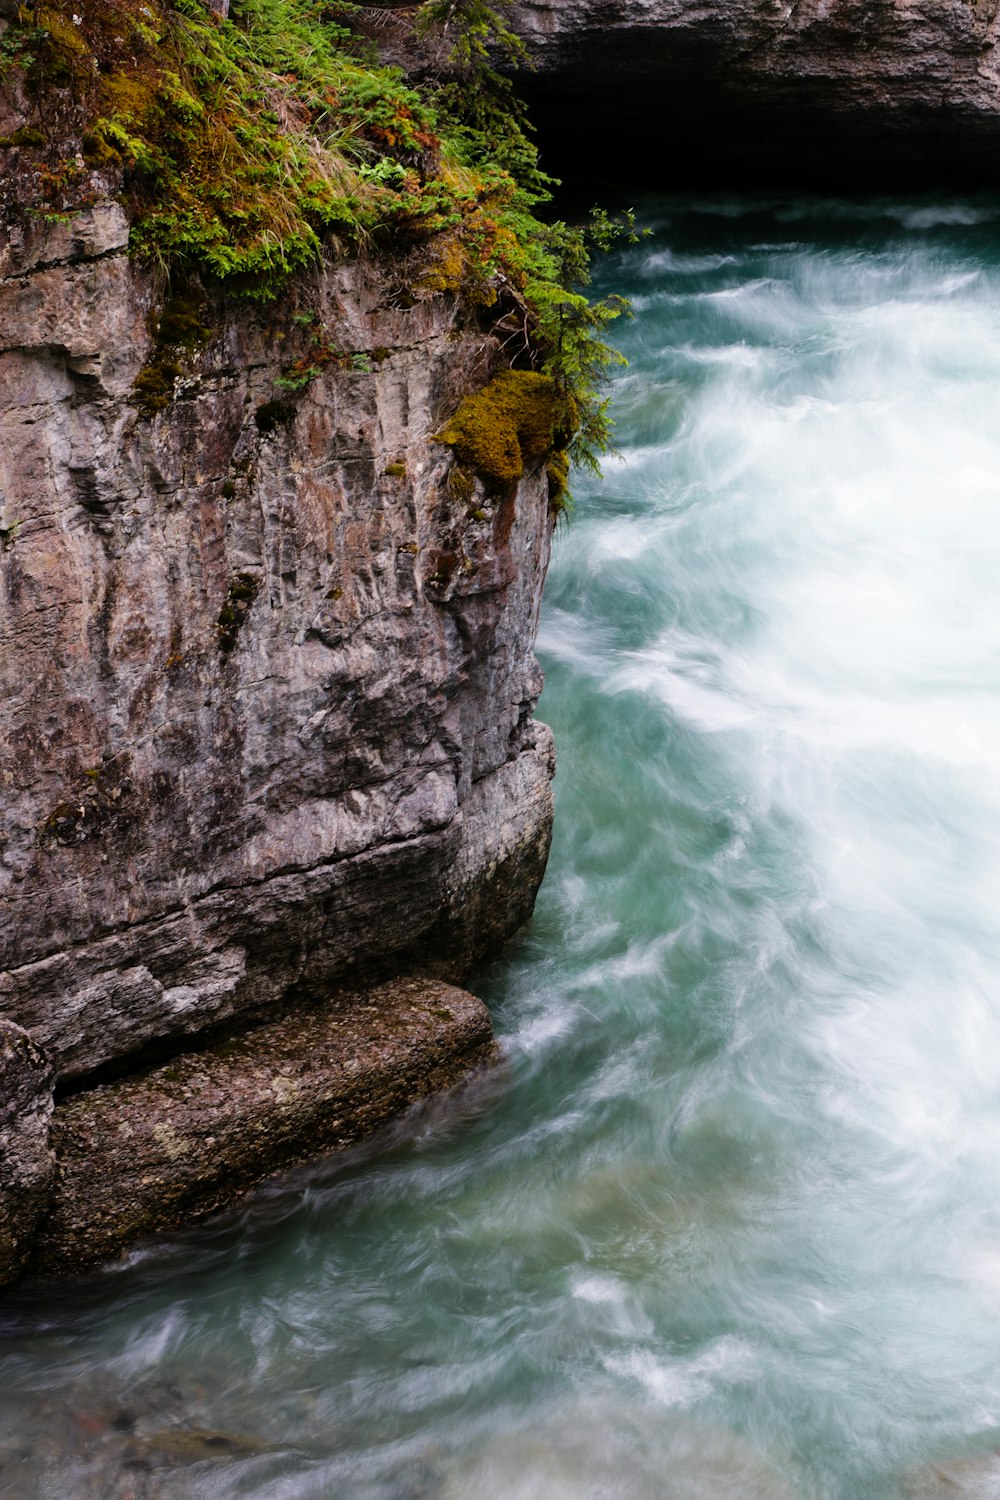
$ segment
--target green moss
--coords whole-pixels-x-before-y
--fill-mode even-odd
[[[177,382],[183,374],[185,364],[210,341],[211,331],[205,320],[206,309],[203,295],[198,290],[189,288],[176,293],[167,300],[153,326],[153,346],[150,356],[135,380],[133,390],[140,409],[149,416],[167,407],[172,402]]]
[[[557,515],[566,510],[569,504],[569,493],[568,486],[570,466],[570,455],[567,449],[561,448],[553,453],[546,465],[546,472],[548,483],[550,509]]]
[[[0,136],[0,147],[43,148],[46,143],[46,138],[42,131],[34,127],[23,126],[8,136]]]
[[[451,447],[460,465],[476,472],[489,487],[504,487],[516,483],[525,473],[569,445],[578,422],[575,404],[552,377],[533,372],[507,371],[498,374],[480,391],[465,398],[447,426],[434,439]]]
[[[57,6],[36,7],[37,17],[40,25],[47,34],[47,41],[43,51],[56,52],[81,57],[86,56],[88,49],[79,26],[60,12]]]
[[[158,351],[137,375],[133,387],[133,391],[140,409],[148,416],[169,406],[173,398],[176,383],[183,373],[182,365],[175,359],[168,357],[165,351]]]
[[[614,357],[601,332],[624,306],[613,298],[592,304],[587,297],[587,240],[578,228],[537,216],[549,192],[521,108],[490,60],[514,44],[499,4],[428,0],[420,16],[453,46],[450,62],[413,82],[376,60],[372,46],[350,27],[355,6],[335,0],[233,0],[226,20],[198,0],[91,0],[76,9],[56,0],[22,8],[0,41],[0,70],[23,72],[38,116],[19,133],[31,147],[0,191],[17,211],[54,219],[112,192],[129,212],[132,256],[162,272],[169,289],[198,283],[212,292],[213,279],[260,301],[285,293],[291,277],[323,256],[368,254],[397,265],[400,284],[387,303],[400,309],[429,296],[450,296],[462,304],[458,327],[474,325],[507,351],[507,359],[552,378],[568,407],[534,434],[537,411],[463,414],[456,446],[480,455],[470,467],[501,484],[554,448],[570,446],[573,459],[594,467],[610,436],[601,383]],[[194,346],[185,330],[165,330],[135,389],[140,406],[153,413],[168,406]],[[392,351],[326,351],[317,343],[282,373],[285,389],[302,390],[327,363],[348,371],[372,373]],[[295,297],[291,306],[298,320],[314,318]],[[604,215],[593,243],[603,244],[610,221]]]
[[[384,473],[385,477],[405,479],[407,475],[407,468],[405,462],[393,462],[385,466]]]
[[[103,168],[113,168],[121,165],[122,158],[119,152],[112,147],[100,131],[84,130],[81,136],[81,153],[87,166],[99,170]]]
[[[44,108],[60,93],[60,123],[75,118],[76,138],[60,141],[63,160],[102,170],[119,169],[131,216],[133,253],[169,271],[184,265],[236,282],[253,297],[272,298],[292,273],[317,258],[325,240],[358,242],[383,230],[419,238],[436,233],[456,211],[437,174],[441,144],[429,104],[393,70],[364,55],[357,37],[334,17],[339,7],[314,0],[233,0],[231,20],[217,17],[199,0],[104,0],[69,17],[62,6],[38,7],[35,25],[9,55],[23,68]],[[66,196],[64,172],[49,196]]]
[[[74,65],[85,57],[88,48],[78,30],[52,7],[37,8],[33,16],[37,23],[37,39],[31,49],[31,55],[27,70],[30,83],[39,93],[48,88],[69,88],[73,84],[75,72]]]
[[[211,340],[212,332],[205,319],[206,309],[204,299],[197,291],[189,291],[171,296],[164,305],[156,326],[156,338],[158,343],[192,352],[200,350]]]
[[[457,463],[452,465],[447,478],[448,494],[457,500],[464,502],[470,502],[475,492],[475,476],[472,470]]]

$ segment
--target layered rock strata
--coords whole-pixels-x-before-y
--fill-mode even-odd
[[[494,1059],[495,1047],[489,1016],[483,1003],[464,991],[434,981],[400,980],[361,993],[337,995],[322,1006],[256,1029],[222,1047],[178,1057],[167,1066],[77,1095],[58,1106],[50,1135],[60,1168],[53,1205],[33,1250],[34,1270],[82,1270],[108,1259],[136,1241],[232,1203],[262,1176],[321,1152],[339,1150]]]
[[[137,1067],[324,996],[347,976],[430,971],[456,980],[528,916],[546,858],[551,819],[552,740],[531,716],[542,682],[532,649],[553,524],[541,468],[501,494],[469,479],[451,484],[452,454],[433,437],[464,395],[489,379],[496,346],[452,295],[422,293],[414,265],[329,264],[294,285],[284,306],[263,310],[190,284],[171,296],[129,260],[126,216],[107,200],[63,223],[12,228],[0,240],[0,742],[0,1015],[26,1031],[63,1089]]]
[[[22,1028],[0,1019],[0,1285],[15,1279],[23,1268],[32,1249],[37,1227],[51,1200],[55,1174],[55,1158],[48,1138],[53,1106],[53,1070],[44,1055]]]
[[[996,0],[944,0],[925,6],[902,0],[518,0],[513,9],[537,70],[522,81],[551,163],[578,176],[604,172],[618,182],[709,186],[723,182],[889,189],[932,183],[994,185],[1000,180],[1000,8]]]

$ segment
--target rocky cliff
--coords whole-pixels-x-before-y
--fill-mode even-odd
[[[146,1230],[210,1208],[314,1143],[340,1144],[492,1057],[488,1023],[477,1003],[447,988],[527,918],[545,865],[552,816],[550,735],[531,718],[542,683],[531,645],[570,449],[591,462],[608,434],[598,384],[608,361],[598,336],[614,307],[590,308],[572,277],[586,261],[581,239],[532,215],[542,187],[529,141],[487,64],[481,6],[428,3],[444,30],[414,36],[411,7],[318,8],[306,0],[88,0],[31,7],[0,0],[0,906],[0,1283],[25,1265],[81,1264]],[[523,77],[553,166],[633,184],[767,180],[850,185],[995,178],[1000,167],[999,0],[917,7],[898,0],[519,0],[510,12],[537,65]],[[375,61],[371,46],[414,69],[409,80]]]
[[[560,0],[517,0],[516,25],[528,43],[537,72],[523,84],[542,132],[549,164],[578,177],[601,173],[632,186],[654,175],[658,185],[717,185],[722,182],[888,190],[932,184],[984,186],[1000,182],[1000,7],[995,0],[940,0],[925,6],[905,0]]]
[[[432,969],[456,976],[527,918],[545,864],[551,818],[549,734],[530,718],[542,681],[531,649],[553,526],[542,469],[501,495],[450,483],[452,453],[432,439],[465,392],[485,383],[494,349],[479,329],[462,325],[454,297],[410,298],[380,270],[356,261],[315,272],[308,284],[310,319],[199,301],[198,314],[213,331],[186,370],[176,400],[152,412],[136,394],[136,379],[157,355],[154,285],[127,258],[128,225],[118,204],[104,202],[63,224],[5,235],[0,286],[0,616],[3,695],[0,998],[4,1016],[25,1029],[64,1081],[189,1045],[191,1037],[324,995],[350,970]],[[281,385],[297,337],[310,343],[318,326],[338,355],[297,394]]]
[[[4,1014],[29,1030],[67,1081],[161,1041],[269,1011],[294,989],[319,992],[347,970],[411,952],[451,907],[456,867],[468,883],[499,881],[506,858],[532,866],[497,892],[499,929],[515,927],[530,908],[549,818],[550,745],[530,717],[542,682],[531,650],[552,530],[545,475],[538,471],[502,497],[450,487],[451,451],[432,439],[465,392],[485,383],[494,349],[478,328],[461,325],[454,298],[413,299],[381,269],[354,260],[310,277],[305,328],[292,313],[188,296],[207,334],[169,404],[151,411],[136,381],[158,356],[152,280],[129,263],[125,214],[109,201],[58,225],[8,234],[0,263],[0,445],[4,832],[0,996]],[[331,358],[300,391],[289,391],[282,371],[319,328]],[[442,934],[435,957],[447,967],[448,940]]]
[[[88,161],[59,142],[59,172],[77,174],[72,202],[51,202],[54,155],[44,100],[71,99],[77,38],[51,21],[40,55],[59,84],[38,98],[38,63],[0,89],[0,144],[9,166],[0,233],[0,1029],[0,1281],[24,1265],[43,1215],[62,1224],[72,1192],[76,1265],[86,1260],[87,1212],[101,1218],[103,1247],[215,1205],[311,1145],[339,1144],[492,1056],[488,1021],[478,1004],[428,980],[417,1000],[381,982],[399,973],[458,979],[527,919],[545,866],[551,823],[552,739],[532,717],[542,679],[532,650],[554,519],[543,443],[501,484],[460,461],[440,429],[505,364],[484,296],[466,296],[454,239],[398,235],[376,253],[328,245],[266,298],[241,296],[194,264],[169,274],[135,253],[136,198],[108,189],[139,178],[114,119],[96,146],[73,120]],[[80,1100],[129,1072],[128,1110],[112,1102],[93,1139],[145,1130],[171,1171],[170,1186],[149,1197],[150,1168],[124,1139],[93,1203],[94,1160],[79,1151]],[[286,1030],[261,1034],[243,1088],[231,1076],[231,1036],[265,1024]],[[403,184],[404,168],[382,156],[382,174]],[[49,1229],[43,1264],[59,1267]],[[52,1116],[54,1087],[73,1096]],[[26,200],[38,189],[49,197],[37,213]]]

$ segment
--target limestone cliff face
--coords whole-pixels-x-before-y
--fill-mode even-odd
[[[552,155],[580,174],[579,126],[586,120],[586,170],[610,170],[618,180],[650,180],[659,188],[696,181],[701,188],[727,174],[734,180],[836,187],[917,185],[937,179],[979,185],[1000,181],[1000,6],[996,0],[939,0],[927,6],[900,0],[522,0],[513,9],[539,71],[524,84]]]
[[[492,254],[504,228],[485,211],[490,185],[467,171],[460,127],[378,62],[369,41],[322,23],[314,6],[267,7],[223,25],[226,0],[200,13],[163,4],[31,8],[0,0],[5,62],[0,97],[0,992],[0,1286],[31,1266],[79,1267],[159,1228],[204,1214],[284,1164],[346,1143],[496,1058],[487,1011],[451,985],[526,921],[544,870],[552,824],[552,737],[531,718],[542,684],[533,648],[558,488],[545,467],[560,443],[523,451],[512,428],[502,476],[441,431],[506,366],[504,317],[521,304]],[[380,12],[360,13],[358,29],[381,32]]]
[[[164,291],[129,261],[124,213],[108,200],[62,224],[9,230],[0,242],[0,782],[0,1014],[27,1030],[66,1081],[154,1046],[175,1051],[205,1029],[271,1014],[294,998],[322,995],[346,971],[416,962],[454,976],[526,918],[544,865],[551,817],[549,733],[530,718],[542,683],[532,647],[552,528],[544,473],[532,473],[504,497],[452,492],[449,451],[431,439],[465,392],[486,381],[494,346],[448,295],[414,296],[404,273],[355,262],[322,268],[279,309],[187,292],[185,350],[164,350],[151,333]],[[184,367],[162,409],[136,395],[136,377],[170,358]],[[286,372],[296,361],[316,369],[297,391]]]

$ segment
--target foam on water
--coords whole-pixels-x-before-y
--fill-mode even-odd
[[[1000,1496],[1000,556],[1000,205],[724,199],[646,204],[656,237],[614,256],[601,273],[609,289],[637,289],[637,318],[620,332],[631,363],[615,389],[623,460],[601,484],[580,481],[574,518],[558,533],[540,644],[549,679],[542,707],[560,744],[557,832],[550,870],[531,929],[480,981],[510,1060],[495,1083],[352,1159],[278,1183],[243,1214],[153,1250],[65,1295],[24,1293],[7,1311],[0,1369],[0,1494],[119,1496],[141,1471],[153,1497],[355,1497],[359,1500],[937,1500]]]

